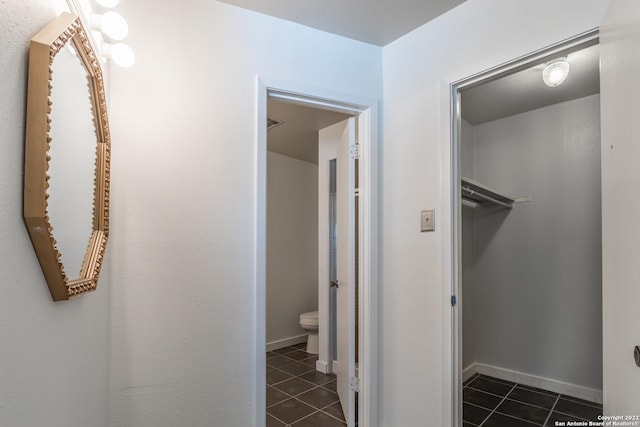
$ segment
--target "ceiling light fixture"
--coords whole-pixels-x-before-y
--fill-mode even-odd
[[[106,43],[102,43],[102,52],[103,56],[112,60],[118,65],[125,68],[131,67],[135,61],[135,56],[133,50],[127,45],[123,43],[112,44],[104,42]]]
[[[79,17],[85,27],[90,27],[92,31],[87,31],[88,37],[91,44],[100,55],[101,62],[106,62],[109,58],[116,64],[122,67],[131,67],[136,59],[133,50],[127,45],[121,42],[127,37],[129,28],[127,23],[123,16],[111,10],[101,13],[95,13],[89,0],[67,0],[70,11]],[[93,0],[93,6],[97,5],[101,8],[113,8],[119,4],[119,0]]]
[[[113,11],[109,11],[101,15],[92,13],[90,16],[90,24],[93,29],[100,31],[112,40],[123,40],[128,35],[128,25],[125,19],[119,14]]]
[[[107,8],[111,8],[116,6],[119,2],[119,0],[96,0],[96,3],[103,7]]]
[[[543,80],[547,86],[552,87],[556,87],[562,84],[567,78],[569,73],[570,67],[566,57],[562,57],[552,61],[548,62],[542,73]]]

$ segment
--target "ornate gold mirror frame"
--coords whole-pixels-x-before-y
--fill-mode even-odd
[[[80,19],[74,15],[65,12],[49,24],[30,41],[25,152],[24,205],[24,215],[27,228],[53,300],[64,300],[96,289],[108,237],[110,165],[110,139],[103,77],[100,62],[89,41]],[[86,69],[88,82],[78,82],[88,87],[93,116],[96,140],[96,158],[93,197],[93,222],[91,235],[78,278],[69,278],[65,272],[61,254],[58,249],[48,211],[49,168],[51,141],[51,117],[52,103],[51,98],[53,61],[59,51],[70,43]]]

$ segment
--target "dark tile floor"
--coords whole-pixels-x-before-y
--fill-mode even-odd
[[[556,421],[597,421],[597,417],[602,414],[602,405],[595,403],[548,391],[490,377],[476,374],[464,383],[463,392],[463,414],[464,426],[501,427],[554,426]]]
[[[317,356],[305,352],[306,344],[299,344],[267,353],[266,397],[267,417],[266,427],[345,427],[346,425],[336,390],[336,380],[334,375],[326,375],[315,370]]]

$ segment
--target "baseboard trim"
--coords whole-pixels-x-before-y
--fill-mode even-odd
[[[463,368],[462,377],[462,381],[463,383],[467,381],[470,378],[477,373],[477,364],[475,363],[470,364],[467,368]]]
[[[267,352],[276,350],[293,345],[302,343],[306,342],[308,334],[300,335],[283,339],[278,340],[269,342],[266,345],[266,350]]]
[[[330,364],[324,361],[318,360],[316,362],[316,370],[322,373],[326,374],[330,374],[331,372],[331,368]]]
[[[465,381],[476,373],[485,375],[534,387],[540,388],[554,392],[582,399],[599,403],[603,403],[603,394],[601,390],[594,389],[573,384],[529,374],[497,367],[480,363],[474,363],[463,370],[463,381]]]

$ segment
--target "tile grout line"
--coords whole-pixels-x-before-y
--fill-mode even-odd
[[[313,412],[296,420],[295,420],[290,424],[288,424],[288,426],[292,426],[292,425],[310,417],[311,416],[321,411],[317,410]]]
[[[346,422],[326,412],[322,409],[318,409],[310,414],[309,414],[292,422],[291,424],[287,424],[287,426],[289,426],[299,422],[312,416],[318,413],[322,413],[342,423]],[[333,402],[332,404],[325,406],[325,409],[330,406],[331,406],[337,402]]]
[[[582,399],[568,395],[560,394],[560,398],[561,398],[566,401],[570,401],[570,402],[589,407],[601,410],[603,409],[602,405],[599,404],[595,402],[592,402]]]
[[[519,400],[512,398],[507,397],[507,400],[521,404],[522,404],[533,407],[539,409],[545,410],[549,410],[550,408],[545,407],[536,405],[537,404],[532,404],[532,403]]]
[[[325,409],[329,407],[334,405],[336,403],[340,401],[338,399],[337,401],[325,406],[324,408],[320,409],[320,412],[322,412],[331,417],[343,423],[345,423],[346,422],[342,420],[326,412],[325,413]]]
[[[284,423],[288,426],[290,426],[312,416],[313,415],[318,413],[322,413],[340,422],[344,423],[344,421],[340,419],[325,411],[325,409],[340,401],[338,400],[336,401],[324,406],[321,408],[316,408],[315,406],[311,406],[310,404],[299,399],[293,398],[307,405],[312,407],[315,411],[311,413],[293,421],[292,423],[288,424]],[[283,420],[277,419],[281,422]],[[272,414],[269,415],[273,416]],[[278,417],[273,417],[276,418]]]
[[[495,407],[491,412],[480,425],[480,427],[482,427],[487,420],[494,414],[499,406],[505,401],[507,397],[513,390],[516,386],[517,385],[515,382],[514,384],[509,391],[509,392],[506,393],[504,397]]]
[[[463,401],[463,403],[474,407],[482,409],[486,411],[491,411],[490,409],[470,402],[467,402]],[[486,419],[482,421],[480,425],[472,423],[472,422],[464,420],[464,414],[463,417],[463,423],[465,422],[473,425],[474,426],[479,427]],[[491,414],[493,412],[489,412],[491,413],[485,418],[488,418]]]
[[[509,381],[501,380],[486,376],[476,374],[463,383],[463,390],[467,389],[479,393],[483,393],[486,395],[500,398],[502,400],[491,410],[481,405],[476,404],[463,400],[464,403],[486,410],[490,411],[489,415],[482,421],[481,426],[495,413],[507,416],[514,419],[529,422],[535,425],[534,421],[519,418],[518,416],[505,414],[497,409],[507,400],[514,403],[545,411],[549,411],[544,423],[547,424],[553,412],[584,421],[589,421],[588,417],[557,410],[557,405],[561,400],[587,408],[602,411],[602,407],[597,403],[588,401],[559,393],[552,392],[542,389],[538,389]],[[553,404],[551,408],[540,406],[534,402],[521,399],[511,395],[515,389],[521,390],[536,395],[548,397],[553,399]],[[479,378],[493,383],[509,385],[512,387],[504,397],[489,391],[474,387],[475,380]]]
[[[290,427],[316,414],[320,413],[346,426],[344,421],[325,411],[325,410],[339,402],[339,399],[323,406],[318,408],[313,404],[306,402],[298,397],[315,390],[320,390],[325,391],[337,396],[337,392],[329,388],[329,384],[336,380],[332,378],[319,384],[301,377],[307,375],[314,371],[313,367],[303,362],[313,359],[317,360],[317,356],[312,356],[301,359],[295,359],[286,356],[294,352],[305,350],[293,348],[295,349],[282,354],[278,353],[273,354],[291,361],[284,363],[278,367],[270,366],[267,359],[267,367],[288,375],[284,380],[271,384],[266,384],[267,388],[271,387],[272,389],[281,393],[285,396],[282,400],[267,407],[267,414],[275,419],[279,422],[283,423],[285,427]],[[268,409],[278,405],[290,399],[292,399],[313,409],[311,413],[288,423],[270,413]],[[313,387],[296,394],[292,394],[283,390],[280,390],[277,386],[294,379],[298,379]],[[280,368],[293,363],[301,364],[307,366],[310,370],[295,374],[288,372]]]
[[[523,400],[519,400],[515,398],[509,396],[513,390],[513,387],[504,398],[507,400],[526,405],[534,407],[538,409],[548,410],[548,408],[534,404],[530,402],[527,402]],[[467,388],[485,394],[503,399],[503,396],[480,389],[478,389],[471,387],[465,387]],[[466,403],[471,403],[473,402],[466,401],[462,401]],[[553,397],[555,396],[547,395],[546,396]],[[518,385],[516,382],[515,387],[516,385],[516,389]],[[480,405],[474,405],[477,406],[483,407]],[[542,394],[541,392],[537,394]],[[487,409],[489,408],[484,408]]]
[[[283,393],[290,397],[282,401],[287,400],[291,398],[297,400],[302,403],[313,408],[315,411],[293,422],[290,424],[294,424],[319,412],[321,412],[334,419],[340,422],[344,423],[344,421],[340,419],[325,411],[328,407],[332,406],[340,400],[337,400],[319,408],[316,407],[309,403],[302,400],[297,397],[303,394],[316,389],[321,388],[332,393],[337,395],[338,394],[319,386],[311,389],[294,396],[284,392]],[[269,408],[278,404],[283,402],[279,402],[269,407]]]
[[[543,427],[542,425],[538,424],[537,424],[533,421],[517,417],[518,416],[507,414],[505,414],[501,412],[495,412],[498,414],[508,418],[526,423],[529,425],[539,427]]]
[[[321,388],[332,393],[337,394],[337,393],[332,391],[325,388],[321,385],[314,384],[314,387],[311,388],[296,394],[292,394],[283,390],[276,388],[272,386],[266,386],[272,388],[288,397],[271,405],[267,406],[267,409],[278,404],[283,402],[289,399],[294,398],[306,404],[308,404],[297,397],[308,392]],[[335,403],[334,401],[330,404],[325,406],[325,408]],[[305,381],[307,380],[302,380]],[[277,383],[280,384],[282,383]]]
[[[550,418],[553,413],[556,406],[559,400],[561,395],[559,394],[547,417],[544,422],[543,426],[546,426]]]
[[[266,414],[268,415],[280,422],[284,424],[285,426],[286,427],[290,425],[288,424],[282,420],[275,416],[271,414]]]
[[[557,410],[556,412],[559,414],[574,418],[579,419],[579,420],[589,422],[589,421],[593,421],[595,420],[591,420],[584,418],[584,417],[573,414],[568,414],[568,413]]]
[[[533,408],[545,410],[549,410],[551,408],[540,406],[523,400],[519,400],[511,397],[510,398],[508,394],[504,399],[517,403],[533,407]],[[472,390],[480,392],[496,397],[503,398],[502,396],[487,392],[482,390],[476,389],[472,389]],[[475,404],[471,402],[462,400],[465,403],[471,404],[475,406],[481,407],[488,410],[489,408],[484,407],[480,405]],[[552,395],[548,397],[553,397]],[[511,393],[512,389],[511,391],[508,393]],[[507,415],[509,414],[504,414]]]
[[[497,394],[484,390],[471,387],[466,387],[469,389],[487,394],[493,396],[501,398],[505,397],[504,396]],[[509,394],[511,391],[510,389]]]
[[[268,409],[283,402],[292,398],[294,398],[294,396],[280,390],[276,389],[278,391],[282,393],[287,396],[287,397],[282,400],[275,403],[266,407],[266,408],[268,412]]]

